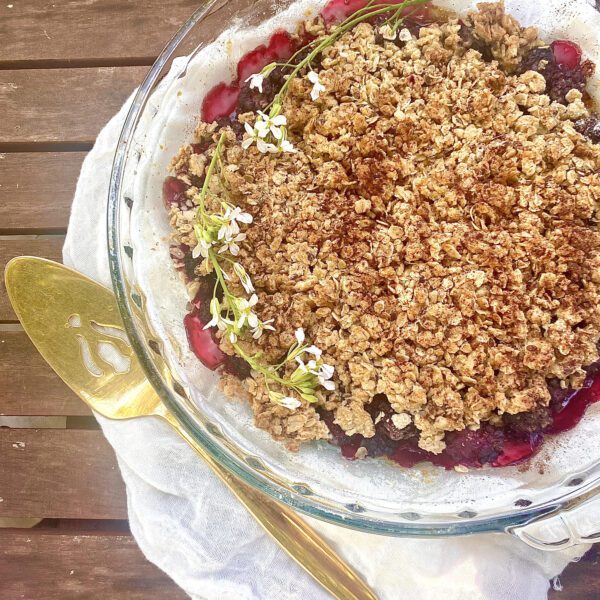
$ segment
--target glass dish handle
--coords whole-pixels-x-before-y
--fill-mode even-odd
[[[534,519],[524,524],[510,527],[506,530],[534,548],[547,551],[560,550],[581,544],[589,544],[600,541],[600,491],[594,490],[568,504],[542,516]]]

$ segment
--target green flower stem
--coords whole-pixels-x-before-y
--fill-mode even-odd
[[[310,64],[318,54],[334,43],[346,32],[362,22],[377,15],[394,11],[393,20],[407,8],[412,6],[421,5],[429,2],[432,0],[405,0],[407,1],[395,4],[386,5],[379,8],[375,8],[376,5],[370,3],[365,7],[357,11],[336,27],[332,33],[323,40],[308,54],[306,58],[296,65],[286,80],[279,92],[268,107],[280,107],[291,82],[303,68]]]
[[[218,254],[211,249],[208,252],[208,257],[212,264],[216,274],[218,284],[222,291],[224,296],[228,301],[228,311],[233,311],[234,316],[234,320],[236,323],[240,316],[235,302],[231,302],[230,299],[236,298],[230,291],[224,277],[222,268],[220,264]]]
[[[204,223],[206,218],[205,201],[208,191],[209,183],[216,165],[220,158],[221,151],[225,138],[225,132],[223,132],[219,139],[209,166],[206,175],[198,200],[199,200],[198,214],[201,216]]]
[[[263,375],[265,379],[273,381],[285,387],[291,388],[298,392],[299,391],[295,385],[291,380],[280,377],[272,366],[265,366],[256,361],[254,357],[248,356],[242,349],[237,343],[232,345],[241,358],[242,358],[255,370]]]

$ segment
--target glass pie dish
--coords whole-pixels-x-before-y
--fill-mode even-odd
[[[251,410],[241,402],[227,401],[217,388],[218,375],[202,366],[189,349],[183,326],[187,300],[185,288],[169,258],[169,226],[162,199],[162,184],[171,158],[190,137],[206,90],[233,77],[230,69],[243,55],[265,42],[274,30],[288,27],[317,13],[324,2],[258,0],[210,0],[202,5],[163,51],[135,96],[120,138],[114,163],[109,196],[108,223],[108,250],[114,289],[130,340],[148,377],[165,404],[191,436],[229,470],[253,486],[311,516],[361,531],[400,536],[448,536],[490,531],[509,532],[538,548],[555,549],[596,540],[600,533],[600,402],[592,406],[577,428],[554,437],[527,463],[500,469],[485,468],[464,473],[423,465],[405,470],[379,459],[344,462],[335,448],[322,441],[308,445],[291,454],[252,424]],[[549,15],[557,16],[565,0],[555,0],[546,13],[546,28],[581,44],[585,52],[599,54],[597,32],[583,15],[592,9],[584,0],[569,3],[570,9],[560,11],[560,27],[553,27]],[[535,25],[535,12],[524,2],[507,2],[507,12],[520,9],[520,16]],[[445,1],[437,3],[460,11],[475,3]]]

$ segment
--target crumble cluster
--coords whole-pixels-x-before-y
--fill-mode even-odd
[[[375,435],[374,421],[365,408],[377,394],[385,394],[395,412],[393,423],[398,429],[417,427],[420,448],[436,453],[443,451],[445,432],[478,427],[487,420],[500,426],[503,416],[531,412],[549,403],[548,378],[574,388],[583,384],[586,366],[599,359],[596,343],[600,337],[600,239],[597,224],[600,189],[600,149],[576,130],[574,122],[590,117],[580,92],[572,90],[565,105],[550,101],[543,76],[533,71],[511,76],[526,51],[541,44],[534,29],[522,29],[500,4],[482,4],[468,22],[477,37],[489,46],[494,60],[488,61],[462,33],[458,19],[426,27],[402,43],[382,40],[375,27],[363,22],[324,51],[319,76],[326,89],[315,102],[310,99],[311,84],[302,76],[294,80],[283,107],[296,154],[262,154],[254,147],[244,151],[232,130],[229,134],[222,183],[210,181],[215,195],[226,185],[230,199],[254,216],[238,258],[248,271],[257,290],[262,319],[273,319],[276,330],[257,340],[242,340],[247,352],[263,352],[266,360],[277,362],[293,342],[293,330],[303,326],[308,340],[323,350],[324,361],[335,366],[335,392],[318,392],[322,407],[335,413],[335,422],[348,434]],[[329,437],[328,431],[312,404],[292,411],[270,403],[261,376],[240,381],[225,375],[224,390],[249,397],[258,425],[293,449],[302,441]],[[191,225],[195,211],[172,208],[171,220],[178,243],[195,246]],[[208,158],[186,146],[174,162],[174,168],[204,178]],[[197,141],[215,140],[216,125],[199,124]],[[313,31],[323,35],[323,25],[312,24]],[[245,114],[239,120],[253,122],[255,115]],[[210,269],[205,263],[196,270],[200,275]],[[233,353],[225,338],[221,348]]]

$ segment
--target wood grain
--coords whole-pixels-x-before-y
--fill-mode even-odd
[[[74,194],[77,178],[86,152],[39,152],[28,153],[0,153],[0,233],[10,233],[64,232],[67,227],[72,199]]]
[[[0,62],[50,60],[70,61],[87,60],[128,59],[143,57],[149,65],[179,27],[202,4],[197,0],[174,0],[167,2],[159,0],[129,0],[117,2],[113,0],[55,0],[51,4],[45,0],[29,0],[25,2],[14,2],[11,9],[7,8],[8,1],[0,4]]]
[[[124,487],[112,449],[100,431],[57,429],[16,429],[0,428],[0,497],[4,498],[0,505],[0,517],[70,518],[75,519],[121,519],[126,517],[126,500]]]
[[[9,330],[0,328],[0,414],[15,416],[25,415],[58,416],[74,416],[91,414],[87,407],[60,379],[38,353],[25,332],[21,330]]]
[[[60,262],[62,256],[61,249],[64,242],[64,236],[50,236],[39,239],[25,239],[17,237],[0,239],[0,273],[4,273],[4,268],[8,261],[17,256],[29,255],[47,258]],[[10,304],[6,291],[3,277],[0,282],[0,321],[11,321],[16,320],[16,316]]]
[[[548,600],[598,600],[600,597],[600,544],[596,544],[592,548],[579,562],[570,564],[561,575],[559,579],[563,588],[562,591],[550,590]]]
[[[0,122],[0,145],[47,143],[83,143],[92,144],[103,125],[115,114],[135,88],[141,83],[148,69],[144,67],[107,67],[103,68],[62,69],[32,69],[0,71],[0,104],[2,111]]]
[[[145,559],[130,535],[50,533],[36,529],[27,531],[19,530],[0,530],[0,578],[2,589],[1,596],[8,599],[81,600],[94,598],[116,600],[182,600],[188,597],[164,573]]]

